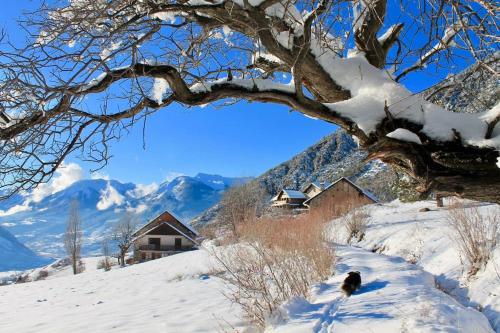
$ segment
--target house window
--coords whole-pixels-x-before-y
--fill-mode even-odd
[[[160,238],[149,238],[148,240],[150,247],[150,249],[155,250],[160,250]]]
[[[175,243],[174,248],[177,250],[181,249],[182,243],[182,239],[180,238],[175,238]]]
[[[141,255],[141,260],[144,261],[147,259],[146,253],[144,252],[142,252]]]

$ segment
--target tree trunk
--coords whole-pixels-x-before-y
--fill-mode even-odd
[[[378,131],[364,147],[369,151],[368,159],[379,159],[412,177],[420,184],[416,190],[424,196],[434,193],[439,197],[455,196],[473,200],[500,203],[500,169],[497,165],[498,152],[491,148],[481,148],[462,145],[459,138],[454,142],[438,143],[427,139],[422,145],[390,139],[384,136],[392,129],[379,127]]]
[[[440,196],[436,196],[436,203],[437,207],[443,207],[443,198]]]
[[[123,267],[125,267],[125,260],[126,250],[121,250],[120,255],[120,259],[121,263],[119,264]]]
[[[76,275],[77,273],[77,267],[76,256],[73,255],[72,258],[72,262],[73,274]]]

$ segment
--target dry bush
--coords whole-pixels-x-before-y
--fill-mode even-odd
[[[42,280],[48,277],[49,275],[48,271],[46,270],[40,270],[38,273],[38,274],[35,280],[38,281],[38,280]]]
[[[85,265],[85,263],[81,260],[79,260],[76,268],[76,273],[79,274],[84,272],[86,268]]]
[[[106,257],[98,261],[97,265],[97,269],[103,269],[106,271],[112,270],[111,269],[111,265],[112,267],[111,261],[109,257]]]
[[[462,203],[454,202],[450,208],[447,220],[453,231],[454,239],[457,243],[460,253],[465,259],[470,268],[469,275],[473,275],[487,263],[497,243],[498,234],[500,229],[500,209],[494,208],[482,214],[477,207],[472,207],[466,208]]]
[[[324,240],[324,230],[325,224],[311,219],[309,215],[303,214],[294,218],[268,219],[263,219],[238,225],[238,232],[241,236],[242,243],[234,245],[223,250],[216,251],[215,255],[220,264],[229,272],[221,277],[229,286],[229,291],[226,296],[232,301],[240,305],[248,319],[258,326],[264,326],[266,319],[271,313],[275,312],[280,305],[296,296],[307,298],[311,284],[327,279],[331,275],[335,257],[333,248]]]
[[[217,226],[214,224],[206,224],[208,225],[204,225],[199,228],[198,229],[198,233],[205,239],[214,239],[218,237],[218,226]]]
[[[15,283],[18,284],[29,282],[29,274],[23,274],[21,275],[20,275],[16,278]]]
[[[368,226],[370,224],[371,220],[369,215],[364,208],[357,208],[359,209],[354,209],[349,212],[342,217],[342,223],[345,227],[348,234],[347,243],[350,244],[353,238],[358,242],[363,239]]]

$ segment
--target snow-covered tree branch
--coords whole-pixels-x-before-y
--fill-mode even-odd
[[[168,112],[168,105],[175,103],[191,106],[242,99],[283,104],[312,117],[339,125],[358,138],[361,145],[369,151],[371,158],[379,158],[407,172],[421,182],[420,192],[427,193],[431,191],[499,202],[500,198],[500,131],[498,107],[475,114],[463,114],[446,111],[402,86],[421,70],[436,73],[444,78],[459,64],[469,61],[487,67],[496,56],[498,42],[495,9],[486,1],[411,0],[403,3],[389,0],[320,1],[263,0],[69,0],[50,7],[45,6],[27,16],[24,25],[29,33],[31,42],[24,46],[12,45],[4,41],[0,50],[0,138],[3,142],[0,160],[0,186],[11,192],[31,188],[49,179],[68,154],[78,151],[83,159],[95,161],[98,167],[105,165],[109,159],[108,142],[122,136],[125,130],[153,112]],[[88,99],[100,104],[99,108],[89,107]]]

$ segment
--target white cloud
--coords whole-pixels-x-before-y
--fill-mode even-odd
[[[74,163],[62,163],[58,170],[55,173],[55,175],[49,183],[45,183],[41,184],[33,190],[31,197],[28,202],[31,200],[35,202],[39,202],[40,201],[47,196],[55,193],[65,189],[71,185],[75,182],[81,180],[83,176],[83,170],[78,164]]]
[[[100,199],[96,206],[98,210],[104,210],[109,208],[114,205],[121,205],[124,201],[124,197],[108,182],[105,190],[101,191],[101,194]]]
[[[25,201],[22,205],[16,205],[4,211],[5,210],[0,210],[0,217],[11,215],[24,211],[28,211],[32,209],[31,208],[29,205],[29,201]]]
[[[140,198],[145,196],[154,192],[158,189],[159,185],[154,182],[150,184],[136,184],[136,187],[132,190],[127,191],[127,195],[131,196],[135,198]]]
[[[148,207],[148,206],[144,204],[140,204],[136,207],[127,207],[127,212],[131,212],[137,214],[144,212]]]
[[[6,223],[2,223],[2,226],[7,227],[12,227],[17,225],[14,223],[4,222]]]

